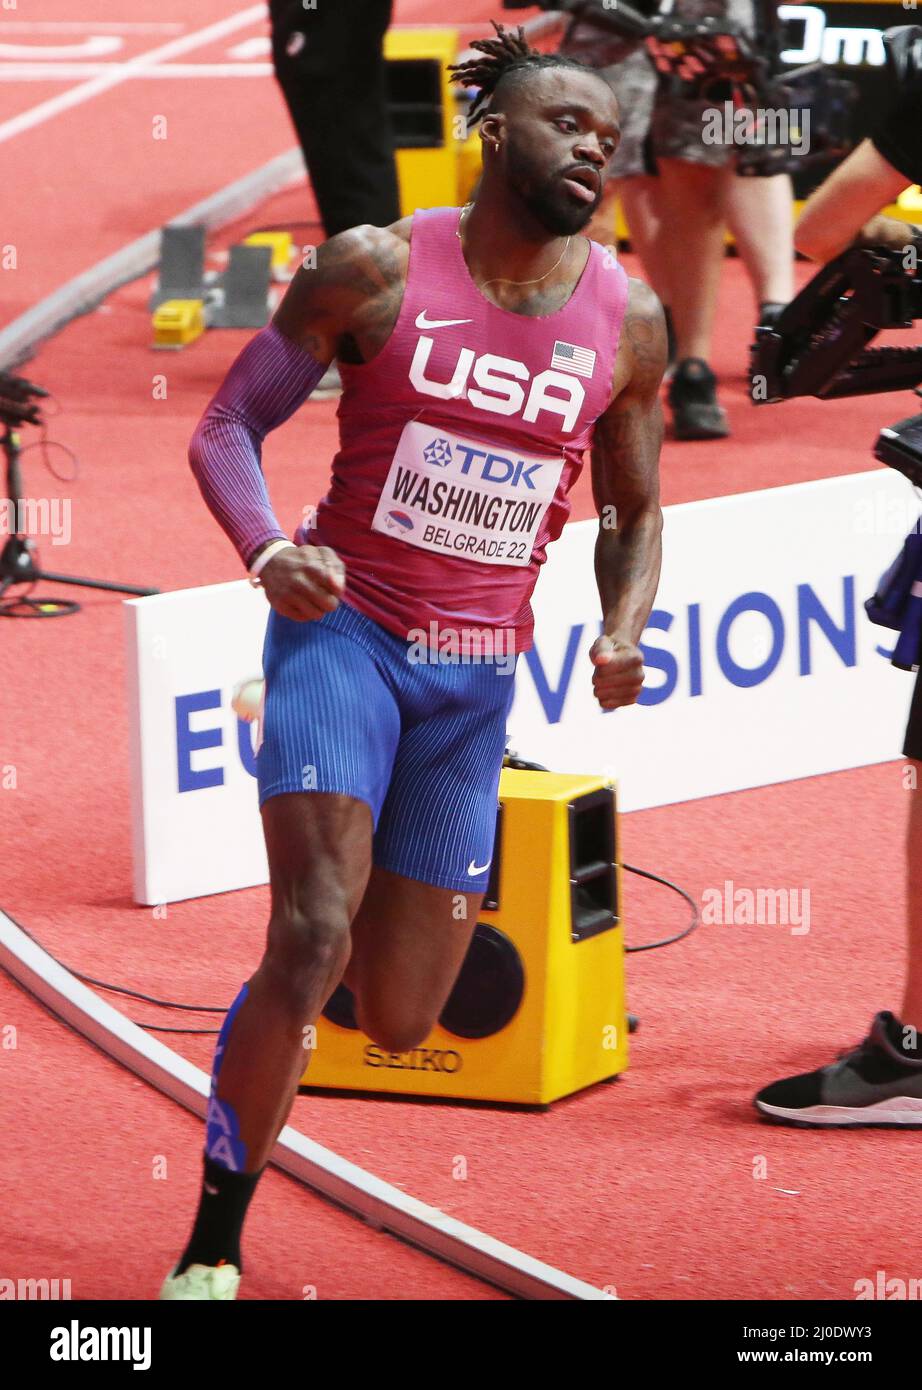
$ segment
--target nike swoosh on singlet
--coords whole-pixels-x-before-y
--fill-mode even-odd
[[[472,877],[478,876],[485,872],[489,869],[491,860],[489,861],[483,866],[476,866],[472,860],[468,868],[468,875]]]
[[[415,322],[417,329],[432,329],[469,323],[473,321],[472,319],[450,320],[429,320],[427,317],[427,311],[423,310],[418,316]]]

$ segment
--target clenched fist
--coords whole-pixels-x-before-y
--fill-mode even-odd
[[[273,609],[284,617],[298,621],[315,620],[336,609],[345,586],[345,567],[331,548],[302,545],[278,551],[267,563],[260,574],[262,586]]]
[[[595,668],[593,675],[593,688],[595,696],[603,710],[609,710],[635,703],[641,691],[644,678],[643,657],[638,647],[627,641],[602,635],[594,642],[589,654]]]

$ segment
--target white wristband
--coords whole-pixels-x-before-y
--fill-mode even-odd
[[[289,548],[296,548],[291,541],[279,539],[270,543],[258,556],[250,568],[250,583],[255,587],[261,587],[260,573],[270,559],[281,550]]]

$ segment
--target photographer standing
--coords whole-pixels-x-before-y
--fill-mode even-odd
[[[766,1087],[754,1098],[757,1110],[776,1121],[809,1126],[853,1126],[922,1127],[922,787],[922,668],[917,679],[902,755],[910,761],[910,803],[906,848],[907,969],[900,1016],[883,1010],[875,1016],[868,1035],[857,1047],[832,1064],[810,1073],[785,1079]],[[872,132],[808,199],[795,233],[795,244],[805,255],[824,263],[836,257],[858,237],[858,244],[900,249],[921,241],[922,229],[879,214],[880,208],[894,201],[909,184],[922,182],[922,26],[903,26],[886,33],[891,73],[895,78],[893,103]]]

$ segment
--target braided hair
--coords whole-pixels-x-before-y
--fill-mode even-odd
[[[489,109],[498,88],[508,80],[519,80],[530,73],[549,68],[567,67],[586,72],[592,72],[593,68],[577,59],[556,53],[547,55],[528,46],[521,24],[514,33],[491,19],[497,37],[472,42],[470,46],[483,55],[460,64],[450,64],[451,81],[462,85],[480,88],[468,114],[468,128],[473,127]]]

